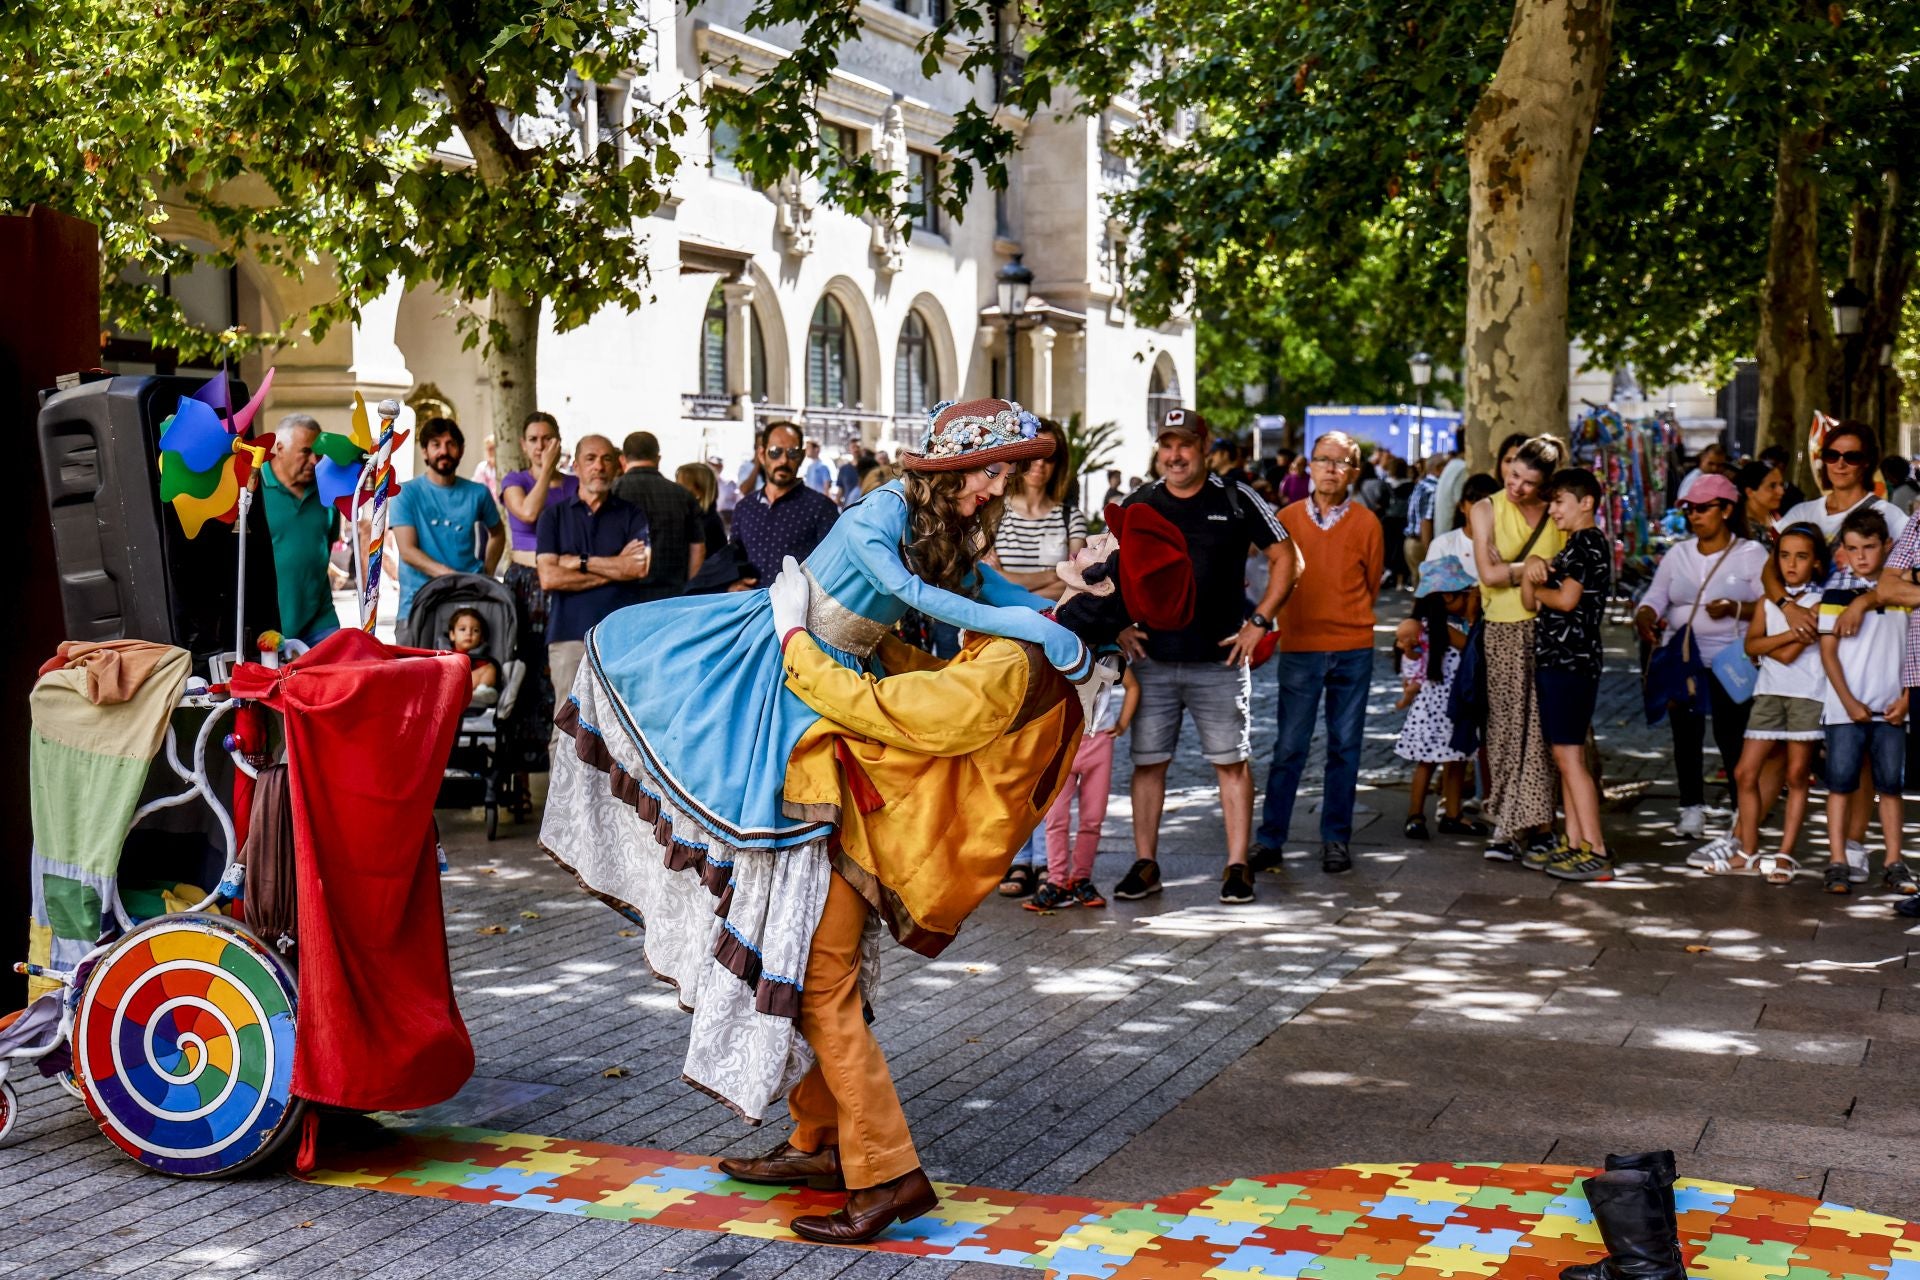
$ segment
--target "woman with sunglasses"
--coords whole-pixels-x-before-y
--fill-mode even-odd
[[[1859,507],[1870,506],[1886,519],[1890,537],[1897,541],[1906,524],[1908,516],[1892,504],[1875,496],[1872,486],[1880,458],[1880,445],[1873,427],[1861,422],[1846,419],[1830,429],[1813,470],[1824,495],[1795,504],[1774,522],[1777,530],[1799,523],[1814,524],[1832,546],[1846,517]],[[1817,638],[1817,617],[1814,610],[1802,608],[1788,600],[1784,609],[1790,629],[1809,643]],[[1770,564],[1765,581],[1765,598],[1780,604],[1785,596],[1784,585]]]
[[[1663,556],[1650,587],[1633,620],[1642,642],[1651,648],[1675,644],[1689,628],[1692,644],[1706,670],[1710,713],[1703,717],[1693,706],[1676,701],[1668,706],[1682,809],[1674,829],[1681,835],[1700,839],[1705,833],[1704,744],[1708,721],[1730,778],[1743,750],[1749,705],[1732,699],[1710,668],[1728,646],[1741,642],[1761,597],[1761,582],[1770,557],[1761,543],[1736,536],[1731,521],[1739,496],[1732,482],[1717,474],[1705,473],[1688,489],[1688,498],[1679,504],[1695,537],[1677,543]]]

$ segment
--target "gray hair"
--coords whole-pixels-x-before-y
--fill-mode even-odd
[[[313,416],[303,413],[290,413],[282,418],[275,427],[275,448],[286,442],[290,433],[296,431],[311,431],[317,434],[322,430],[321,424]]]

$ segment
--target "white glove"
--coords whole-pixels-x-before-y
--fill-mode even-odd
[[[804,571],[793,556],[783,558],[782,568],[769,590],[773,626],[777,637],[784,638],[792,629],[805,629],[810,595],[810,586]]]

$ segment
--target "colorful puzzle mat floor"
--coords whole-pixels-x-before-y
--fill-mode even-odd
[[[934,1213],[894,1227],[864,1248],[893,1254],[1023,1267],[1092,1280],[1275,1280],[1370,1280],[1476,1276],[1515,1280],[1555,1280],[1563,1267],[1605,1256],[1579,1181],[1590,1170],[1526,1164],[1411,1163],[1346,1166],[1236,1180],[1133,1204],[936,1183],[943,1199]],[[725,1178],[715,1158],[472,1128],[400,1130],[393,1145],[349,1154],[325,1151],[309,1182],[766,1239],[798,1240],[786,1227],[795,1216],[838,1209],[842,1194],[749,1185]],[[1675,1191],[1680,1231],[1692,1280],[1920,1280],[1920,1225],[1785,1193],[1683,1178]]]

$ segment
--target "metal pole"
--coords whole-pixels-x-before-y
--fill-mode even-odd
[[[1416,386],[1416,393],[1417,411],[1415,433],[1421,454],[1425,452],[1424,427],[1424,386]]]
[[[1008,385],[1007,400],[1014,402],[1018,402],[1018,356],[1017,352],[1018,320],[1017,315],[1009,315],[1007,319],[1008,335]]]
[[[253,496],[253,487],[258,481],[257,470],[250,472],[247,485],[242,488],[239,497],[237,524],[237,548],[238,562],[236,583],[235,621],[236,625],[235,664],[245,661],[246,641],[247,548],[249,519]]]

